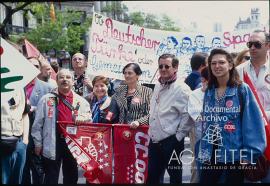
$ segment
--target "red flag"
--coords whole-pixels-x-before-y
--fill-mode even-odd
[[[49,63],[40,52],[37,48],[26,39],[24,39],[25,46],[28,59],[30,57],[34,57],[40,59],[40,61],[43,61],[41,62],[46,61],[48,63]],[[56,72],[52,69],[54,68],[51,68],[52,70],[51,78],[55,80],[56,80]]]
[[[38,58],[41,54],[39,50],[26,39],[24,39],[25,46],[27,54],[28,59],[30,57],[34,57]]]
[[[130,128],[129,126],[115,126],[114,129],[114,168],[115,176],[114,183],[118,184],[131,183],[131,184],[138,183],[145,183],[146,181],[148,170],[148,149],[150,138],[147,133],[149,127],[140,127],[135,130]]]
[[[267,116],[261,103],[258,96],[257,91],[250,78],[249,79],[249,75],[245,72],[244,71],[243,78],[244,82],[248,84],[254,95],[256,99],[258,104],[259,104],[260,109],[263,115],[263,119],[265,123],[265,130],[266,134],[267,146],[264,153],[265,157],[269,160],[270,160],[270,126],[269,122],[267,118]]]
[[[76,125],[63,122],[59,123],[62,132],[66,140],[69,149],[79,165],[85,170],[84,175],[89,183],[105,183],[112,184],[112,152],[111,125],[108,125],[80,123],[80,125]]]
[[[52,22],[55,22],[56,18],[55,13],[54,6],[53,2],[51,2],[50,9],[50,15]]]

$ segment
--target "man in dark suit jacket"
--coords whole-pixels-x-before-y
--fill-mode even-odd
[[[196,54],[195,52],[191,58],[191,62],[190,62],[192,70],[191,74],[186,78],[185,83],[192,89],[190,90],[194,90],[200,86],[201,82],[201,77],[200,73],[204,66],[205,68],[206,64],[206,59],[208,56],[208,54],[207,53],[197,52]]]

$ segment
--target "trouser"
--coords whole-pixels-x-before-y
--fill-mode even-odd
[[[190,183],[198,183],[199,181],[199,176],[198,167],[196,163],[195,156],[195,146],[196,142],[195,133],[195,128],[193,127],[189,133],[190,142],[190,146],[194,160],[191,164],[191,176]]]
[[[267,175],[266,176],[266,177],[261,180],[261,183],[270,183],[270,169],[269,167]]]
[[[2,184],[21,184],[22,180],[23,169],[25,164],[26,156],[26,149],[27,145],[23,143],[22,137],[20,137],[17,143],[15,151],[9,154],[5,155],[1,155],[2,175]]]
[[[61,164],[62,164],[63,182],[63,184],[77,184],[78,178],[78,169],[76,160],[75,160],[70,152],[64,139],[65,138],[59,138],[59,143],[58,141],[56,152],[57,152],[56,159],[57,160],[52,160],[45,157],[43,157],[44,162],[45,180],[45,184],[58,184],[59,175],[60,171]]]
[[[239,162],[235,162],[234,164],[230,163],[224,164],[225,163],[210,164],[212,165],[203,164],[202,167],[200,181],[200,183],[204,184],[219,183],[221,178],[223,180],[222,183],[224,182],[226,184],[242,184],[244,181],[244,177],[243,170],[240,168],[238,167],[242,167]]]
[[[149,150],[148,169],[148,173],[147,184],[156,184],[160,183],[163,179],[165,169],[167,169],[168,173],[170,177],[170,183],[182,183],[182,162],[179,160],[180,156],[179,158],[180,152],[184,150],[184,140],[183,138],[180,142],[176,139],[175,135],[173,135],[157,143],[153,143],[150,139]]]
[[[33,159],[35,155],[34,154],[34,144],[33,139],[31,135],[29,135],[29,143],[27,147],[26,154],[26,161],[25,166],[23,172],[23,177],[22,184],[27,185],[34,184],[38,184],[36,185],[42,184],[42,180],[41,180],[39,175],[35,168],[33,167],[35,166],[33,161],[31,160]]]

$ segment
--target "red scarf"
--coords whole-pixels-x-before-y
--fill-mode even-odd
[[[159,80],[160,84],[164,86],[165,85],[169,85],[174,82],[175,82],[177,78],[177,74],[176,73],[174,74],[169,78],[165,78],[167,79],[160,77],[159,76],[158,82]]]

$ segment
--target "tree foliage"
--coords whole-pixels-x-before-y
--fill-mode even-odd
[[[51,22],[49,14],[49,6],[47,6],[44,13],[37,12],[37,18],[41,20],[38,24],[36,29],[33,29],[25,35],[28,40],[33,43],[38,47],[40,51],[45,52],[51,49],[61,50],[64,49],[72,53],[78,52],[84,43],[83,36],[87,32],[89,27],[91,23],[91,18],[89,18],[83,23],[80,22],[82,16],[82,12],[76,12],[69,10],[65,11],[61,11],[56,10],[56,22]],[[44,11],[42,8],[41,11]]]
[[[161,20],[161,28],[162,30],[173,31],[180,31],[180,27],[179,29],[176,25],[175,27],[175,22],[173,20],[172,21],[170,17],[164,14],[163,13]]]
[[[0,2],[7,10],[9,10],[6,15],[3,21],[0,26],[0,28],[1,36],[6,39],[10,38],[9,37],[8,33],[6,31],[6,27],[8,23],[9,22],[11,21],[13,14],[14,14],[19,11],[22,10],[23,10],[29,6],[32,2],[22,2],[16,3],[15,9],[14,7],[13,9],[12,4],[4,3],[5,2]]]
[[[134,24],[139,26],[152,29],[156,29],[170,31],[180,31],[180,28],[176,26],[174,21],[168,16],[166,15],[162,15],[161,19],[157,16],[153,14],[149,13],[146,14],[142,12],[133,12],[129,14],[129,22],[130,24]]]

